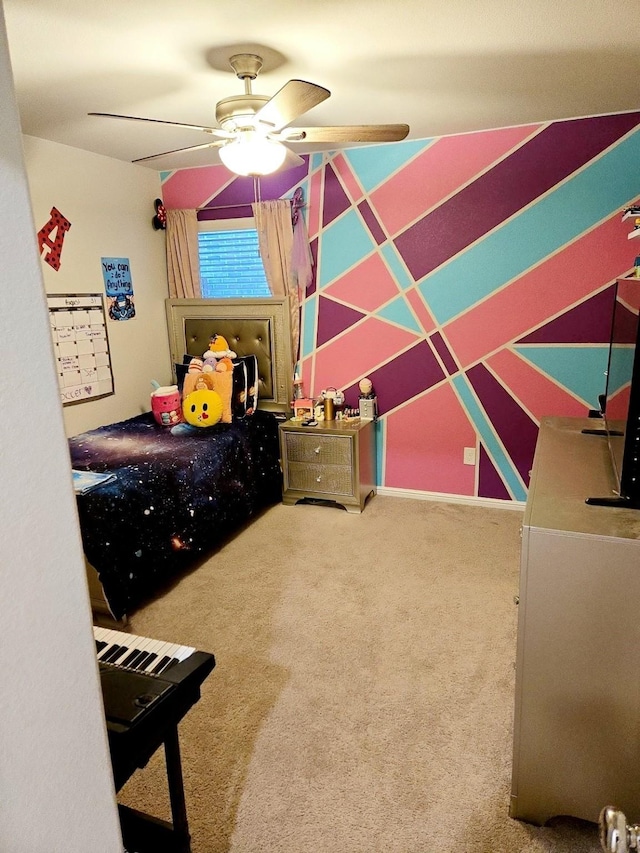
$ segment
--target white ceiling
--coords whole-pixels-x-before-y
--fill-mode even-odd
[[[216,101],[245,91],[227,63],[230,54],[246,51],[262,54],[266,63],[252,91],[271,96],[290,78],[306,79],[330,89],[333,96],[293,123],[297,126],[404,122],[410,124],[409,140],[540,121],[640,109],[640,2],[633,0],[427,0],[149,0],[3,0],[19,108],[24,133],[127,161],[159,152],[204,143],[208,138],[198,131],[89,117],[90,110],[213,126]],[[219,163],[217,150],[210,149],[152,160],[145,164],[155,170]],[[324,147],[300,144],[292,146],[299,154]]]

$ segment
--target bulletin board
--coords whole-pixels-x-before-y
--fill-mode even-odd
[[[61,399],[64,406],[114,394],[114,388],[103,298],[101,294],[71,294],[49,295],[47,299]]]

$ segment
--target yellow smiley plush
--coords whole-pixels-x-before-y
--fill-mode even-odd
[[[205,388],[194,391],[187,395],[183,401],[183,413],[185,421],[189,424],[193,426],[202,428],[212,426],[219,422],[223,413],[223,404],[221,396],[215,391]]]

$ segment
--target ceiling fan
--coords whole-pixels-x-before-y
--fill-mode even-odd
[[[216,104],[215,115],[218,126],[212,127],[108,113],[92,112],[88,115],[168,125],[201,131],[216,138],[212,141],[138,158],[132,162],[142,162],[172,154],[215,147],[219,148],[221,161],[235,174],[258,176],[272,173],[283,167],[287,169],[303,163],[302,158],[288,147],[289,143],[389,142],[403,140],[410,130],[407,124],[363,125],[291,128],[290,123],[329,97],[331,91],[321,86],[298,79],[291,79],[271,98],[252,93],[252,85],[262,66],[262,58],[256,54],[240,53],[230,57],[229,62],[237,77],[245,82],[245,94],[224,98]]]

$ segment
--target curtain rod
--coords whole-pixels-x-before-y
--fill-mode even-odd
[[[216,206],[207,206],[197,207],[196,210],[198,212],[204,210],[215,210],[228,209],[242,207],[251,207],[252,202],[242,203],[240,202],[235,204],[220,205]]]
[[[251,207],[254,202],[244,202],[246,203],[238,202],[240,203],[214,206],[204,206],[195,208],[196,212],[207,210],[218,210],[238,208],[247,207]],[[294,199],[287,199],[292,205]],[[303,204],[298,206],[298,208],[303,207],[307,205]]]

